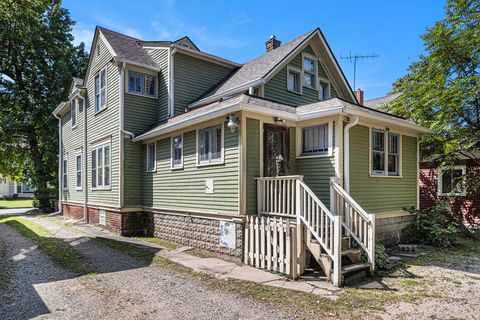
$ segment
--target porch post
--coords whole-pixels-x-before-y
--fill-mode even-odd
[[[295,197],[295,208],[297,227],[297,238],[296,242],[297,246],[297,275],[300,276],[304,272],[305,268],[305,261],[306,257],[305,252],[305,247],[303,239],[304,234],[302,222],[300,216],[302,212],[302,208],[301,207],[303,202],[301,199],[301,194],[300,189],[301,187],[300,180],[296,180],[295,185],[296,186],[295,191],[296,196]]]

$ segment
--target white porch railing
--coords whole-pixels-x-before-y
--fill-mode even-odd
[[[295,218],[296,194],[295,188],[296,188],[296,180],[302,180],[304,176],[296,175],[290,176],[268,177],[262,177],[256,178],[257,182],[257,212],[262,215],[272,215],[282,217],[286,217]]]
[[[366,253],[372,269],[373,271],[375,268],[375,215],[367,213],[337,182],[335,178],[330,178],[330,194],[331,210],[334,214],[342,217],[342,224],[346,234],[354,238],[360,246]]]

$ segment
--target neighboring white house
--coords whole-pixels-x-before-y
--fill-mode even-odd
[[[31,186],[26,183],[18,183],[9,177],[5,177],[0,174],[0,197],[5,197],[10,198],[8,197],[28,198],[32,198],[34,194],[35,189]]]

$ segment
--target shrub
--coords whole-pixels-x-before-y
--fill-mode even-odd
[[[46,213],[48,213],[56,211],[56,207],[55,206],[57,199],[57,194],[55,189],[51,188],[47,188],[43,189],[37,189],[34,194],[33,206],[37,208]]]
[[[375,264],[376,268],[380,270],[384,270],[387,268],[388,264],[388,258],[389,258],[388,254],[387,254],[384,246],[380,244],[376,244],[375,251]]]
[[[407,238],[409,243],[423,243],[443,247],[449,247],[454,245],[457,238],[460,234],[461,230],[457,223],[454,222],[449,219],[443,214],[434,209],[426,211],[417,210],[412,208],[412,209],[407,210],[415,216],[414,222],[407,231]]]

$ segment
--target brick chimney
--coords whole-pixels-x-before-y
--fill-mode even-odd
[[[360,105],[363,105],[364,103],[364,93],[361,89],[357,89],[355,92],[355,95],[357,100]]]
[[[272,35],[266,43],[265,41],[266,47],[267,52],[273,51],[272,50],[277,48],[281,45],[281,41],[277,40],[275,36],[276,35]]]

